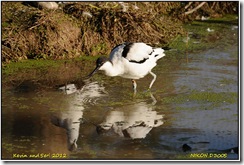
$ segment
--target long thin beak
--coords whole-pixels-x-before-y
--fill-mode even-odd
[[[87,76],[86,77],[86,78],[90,78],[91,77],[98,71],[100,67],[98,66]]]

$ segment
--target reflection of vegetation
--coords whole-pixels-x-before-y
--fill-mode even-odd
[[[2,158],[4,158],[11,159],[13,156],[13,154],[23,154],[34,153],[36,152],[38,147],[35,143],[30,143],[33,142],[34,137],[30,137],[22,136],[17,140],[16,138],[15,140],[10,142],[11,137],[2,137]]]
[[[93,159],[98,158],[98,153],[87,144],[82,143],[81,146],[82,144],[82,150],[76,153],[72,153],[69,158],[69,159],[73,160],[71,159],[82,159],[80,160],[84,159],[88,159],[86,158]]]
[[[19,109],[23,109],[30,110],[30,106],[26,105],[19,105]]]
[[[11,153],[13,150],[13,144],[11,143],[2,142],[2,152],[3,150],[9,153]]]
[[[52,86],[52,84],[63,84],[71,80],[75,80],[80,78],[81,77],[81,72],[86,72],[87,69],[90,69],[89,65],[94,65],[94,63],[90,63],[91,59],[94,60],[94,57],[89,57],[83,56],[83,57],[75,59],[76,60],[40,60],[24,60],[20,62],[7,64],[2,66],[2,70],[3,82],[4,85],[15,85],[13,86],[19,85],[24,82],[27,81],[33,85],[35,86],[39,84],[44,84],[41,82],[43,82],[48,85],[48,84]]]

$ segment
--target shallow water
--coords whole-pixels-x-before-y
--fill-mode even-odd
[[[180,61],[168,60],[168,68],[164,68],[165,59],[159,61],[157,67],[153,70],[157,75],[157,79],[150,92],[145,92],[152,78],[150,75],[138,81],[138,94],[133,94],[130,80],[123,79],[118,77],[114,78],[107,77],[102,74],[97,74],[92,79],[85,81],[83,86],[79,89],[73,83],[55,89],[36,91],[27,85],[21,90],[8,89],[2,88],[2,159],[67,159],[90,160],[96,159],[107,160],[119,159],[140,160],[210,159],[238,159],[239,140],[238,127],[239,118],[238,105],[238,46],[237,43],[227,49],[214,48],[195,54],[188,54],[188,63],[184,59]]]

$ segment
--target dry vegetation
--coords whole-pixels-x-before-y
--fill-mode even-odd
[[[201,2],[195,2],[191,3],[185,2],[133,2],[129,3],[107,2],[89,2],[67,3],[60,5],[60,9],[54,10],[43,10],[30,6],[24,4],[20,2],[1,2],[2,6],[2,62],[17,61],[24,59],[42,58],[47,59],[60,59],[73,58],[82,55],[89,55],[108,54],[114,45],[127,41],[134,42],[138,41],[147,43],[153,46],[164,46],[170,43],[175,37],[184,33],[182,26],[182,21],[192,20],[198,17],[199,13],[210,15],[216,17],[226,13],[237,12],[234,9],[238,3],[234,2],[208,2],[195,12],[186,15],[185,13],[195,9]]]

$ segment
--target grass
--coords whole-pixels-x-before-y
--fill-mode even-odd
[[[213,109],[214,107],[218,107],[222,105],[223,104],[237,104],[238,98],[238,94],[234,92],[218,92],[220,93],[212,92],[205,92],[193,91],[187,94],[181,94],[174,96],[165,97],[160,100],[165,104],[181,104],[189,102],[189,104],[194,102],[200,104],[197,108],[204,109]],[[195,110],[195,107],[181,107],[177,106],[176,109],[177,110]]]
[[[96,56],[98,52],[102,54],[108,54],[113,47],[118,44],[125,41],[140,41],[160,46],[167,43],[176,35],[183,31],[181,22],[163,16],[156,11],[148,13],[148,5],[142,5],[146,8],[137,11],[131,10],[128,12],[121,12],[120,7],[116,9],[112,7],[106,8],[107,4],[114,6],[114,2],[98,3],[87,3],[83,2],[68,4],[63,4],[61,9],[55,10],[40,10],[36,8],[24,5],[22,2],[2,2],[2,25],[3,29],[2,56],[2,62],[19,61],[26,59],[40,58],[49,59],[61,59],[78,57],[80,54],[84,55],[88,54],[92,56]],[[87,17],[82,14],[85,11],[92,15],[92,18]],[[162,8],[154,3],[150,3],[153,8]],[[160,3],[163,8],[168,7]],[[160,19],[164,19],[162,24]],[[95,8],[91,6],[100,6]]]
[[[222,18],[208,19],[210,20],[202,21],[193,21],[192,23],[186,24],[183,26],[186,32],[188,32],[183,35],[178,35],[169,45],[172,49],[176,49],[178,54],[179,55],[175,58],[183,58],[188,53],[193,53],[202,51],[208,49],[219,47],[220,49],[225,49],[228,47],[233,45],[233,41],[235,37],[236,36],[224,35],[226,31],[230,29],[232,25],[238,25],[238,19],[236,19],[236,15],[227,15]],[[170,56],[174,54],[176,52],[169,52],[168,55]],[[209,28],[215,31],[211,32],[208,32],[207,29]],[[188,42],[185,41],[188,35],[189,39]],[[220,47],[218,46],[220,41],[222,43]]]
[[[6,65],[3,65],[2,68],[2,74],[5,75],[12,75],[20,71],[28,70],[33,69],[40,69],[52,67],[56,67],[63,63],[63,61],[47,60],[22,60],[24,61],[16,62],[12,62]]]
[[[2,67],[2,74],[5,75],[12,75],[20,71],[23,71],[33,69],[42,69],[47,68],[45,69],[51,68],[49,67],[55,68],[59,67],[65,63],[82,62],[86,61],[91,62],[95,61],[97,58],[97,56],[81,56],[79,57],[74,59],[60,60],[41,59],[34,59],[24,60],[17,62],[11,62],[8,64],[3,64]]]
[[[237,82],[235,80],[226,78],[224,78],[218,82],[221,84],[227,85],[231,84],[235,84]]]

